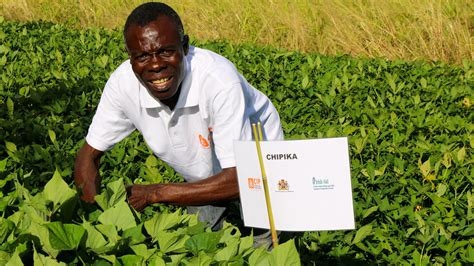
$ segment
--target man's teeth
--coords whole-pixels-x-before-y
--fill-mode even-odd
[[[166,77],[168,78],[164,78],[155,80],[152,81],[153,84],[160,84],[165,82],[169,80],[170,78],[171,77]]]

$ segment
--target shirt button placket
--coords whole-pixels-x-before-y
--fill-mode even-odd
[[[172,117],[169,122],[169,126],[168,127],[169,133],[171,140],[172,145],[175,147],[179,147],[183,145],[184,144],[180,138],[176,127],[177,123],[177,119],[173,117]]]

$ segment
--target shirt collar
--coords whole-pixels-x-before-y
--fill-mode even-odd
[[[177,103],[175,109],[189,107],[193,106],[198,105],[199,96],[199,92],[196,83],[191,82],[192,80],[193,73],[191,65],[192,65],[192,58],[194,54],[194,47],[190,47],[189,52],[184,61],[185,75],[183,80],[181,84],[181,90],[179,98]],[[165,105],[156,98],[137,80],[139,84],[139,88],[140,106],[144,108],[165,108]]]

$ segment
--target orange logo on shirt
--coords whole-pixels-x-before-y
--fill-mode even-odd
[[[203,148],[209,148],[209,144],[208,140],[207,140],[200,134],[199,133],[199,138],[200,144],[201,144]]]

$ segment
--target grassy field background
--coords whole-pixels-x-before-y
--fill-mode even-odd
[[[474,59],[473,35],[474,27],[474,1],[466,0],[445,0],[441,1],[423,0],[398,0],[394,1],[362,0],[347,1],[343,0],[324,1],[296,0],[292,1],[274,0],[261,1],[245,0],[172,0],[164,1],[176,9],[183,19],[186,30],[191,37],[204,41],[209,40],[227,40],[234,43],[250,43],[306,52],[316,52],[329,55],[345,54],[367,57],[384,57],[390,59],[441,61],[457,64]],[[113,29],[121,28],[127,16],[132,9],[144,1],[128,0],[0,0],[0,16],[10,20],[46,20],[65,24],[74,27],[103,27]]]

